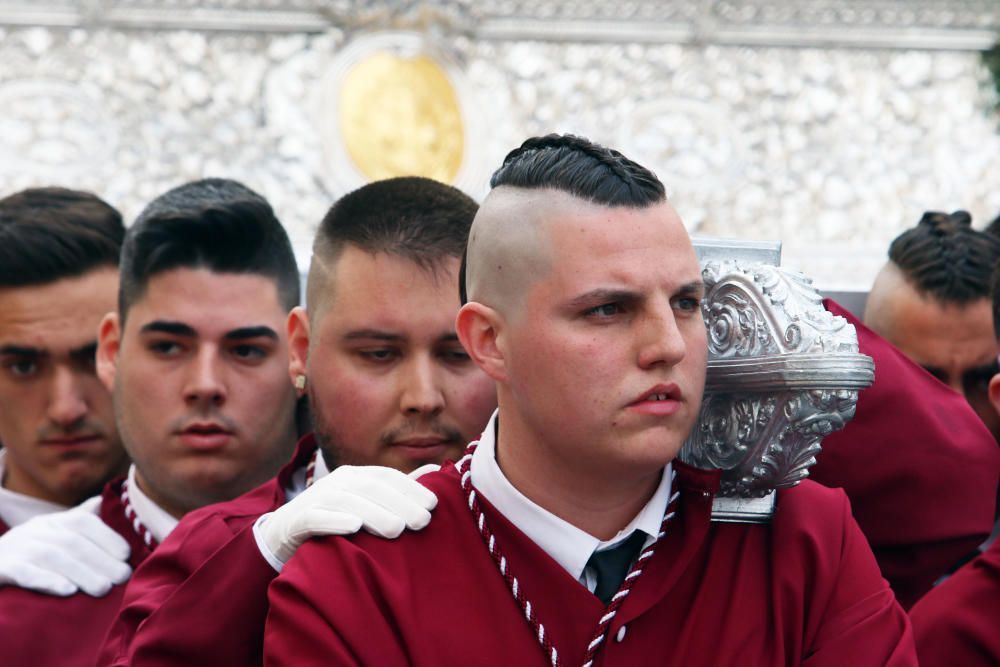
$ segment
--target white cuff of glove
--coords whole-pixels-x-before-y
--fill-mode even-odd
[[[285,563],[278,558],[274,554],[268,546],[262,534],[261,527],[273,513],[269,512],[260,516],[253,525],[252,530],[256,544],[261,555],[265,560],[276,572],[281,573]]]

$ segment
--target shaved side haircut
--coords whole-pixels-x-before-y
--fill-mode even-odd
[[[384,253],[404,258],[433,273],[445,259],[462,257],[468,240],[468,234],[478,207],[474,200],[454,187],[424,177],[399,177],[370,183],[340,198],[330,209],[320,224],[313,248],[313,255],[307,283],[307,305],[312,320],[332,301],[337,286],[331,284],[334,264],[345,247],[351,245],[371,254]]]
[[[176,269],[205,269],[216,273],[255,274],[274,279],[281,304],[287,311],[298,305],[300,293],[298,270],[289,238],[268,202],[260,195],[238,182],[226,179],[211,178],[192,182],[175,188],[156,198],[143,210],[128,231],[122,251],[119,309],[123,325],[130,306],[142,297],[149,282],[155,275]]]
[[[532,191],[553,190],[590,204],[607,207],[645,208],[666,200],[664,185],[651,171],[614,150],[574,135],[550,134],[529,139],[506,156],[502,165],[491,177],[490,184],[494,192],[511,192],[516,189]],[[526,291],[512,284],[531,280],[537,270],[544,270],[548,248],[538,230],[546,212],[544,203],[531,196],[521,207],[515,202],[505,203],[503,212],[499,204],[483,208],[474,226],[460,272],[460,298],[464,305],[475,283],[480,289],[479,299],[485,298],[494,306],[514,294],[522,294]]]
[[[944,303],[964,305],[990,296],[991,275],[1000,255],[1000,240],[992,234],[973,229],[971,216],[965,210],[948,213],[926,211],[916,226],[904,232],[893,241],[889,249],[889,260],[899,268],[905,278],[918,292]]]
[[[0,288],[43,285],[67,278],[80,277],[96,268],[117,268],[125,230],[120,213],[93,193],[57,187],[28,188],[0,200]]]

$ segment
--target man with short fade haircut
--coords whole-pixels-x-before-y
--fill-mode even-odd
[[[124,232],[120,213],[91,193],[53,187],[27,189],[0,200],[0,444],[0,534],[34,516],[66,509],[100,492],[105,482],[128,465],[115,429],[110,396],[94,372],[97,327],[105,313],[113,310],[118,284],[118,258]]]
[[[307,393],[316,432],[302,439],[292,460],[274,479],[238,499],[193,512],[137,573],[128,588],[122,609],[103,649],[99,665],[256,665],[262,662],[263,629],[267,610],[267,587],[297,547],[312,535],[352,532],[362,526],[376,535],[395,537],[406,527],[416,529],[426,525],[436,501],[432,493],[402,473],[460,456],[466,441],[480,432],[496,405],[493,381],[473,364],[458,339],[453,324],[459,305],[456,277],[476,208],[475,202],[455,188],[425,178],[405,177],[371,183],[339,199],[322,220],[315,240],[307,288],[308,310],[294,308],[288,320],[291,378],[301,393]]]
[[[134,463],[126,476],[105,485],[97,516],[125,540],[129,566],[136,567],[165,538],[188,510],[237,496],[273,475],[295,443],[295,394],[287,378],[287,349],[283,325],[287,311],[298,303],[298,273],[287,236],[265,200],[238,182],[209,178],[175,188],[150,203],[127,232],[122,251],[118,310],[105,316],[98,329],[97,373],[115,397],[115,415],[123,443]],[[117,612],[125,586],[118,585],[102,598],[81,593],[58,599],[13,586],[0,590],[0,641],[7,664],[42,665],[93,665],[102,639]]]
[[[998,371],[997,357],[1000,347],[993,334],[991,317],[990,278],[993,268],[1000,259],[1000,242],[990,234],[972,229],[970,215],[963,210],[952,213],[926,212],[917,225],[901,234],[889,245],[889,260],[876,277],[866,303],[863,319],[866,325],[884,338],[942,382],[963,395],[996,438],[1000,440],[1000,418],[990,404],[987,389],[990,380]]]
[[[617,153],[576,137],[551,135],[529,140],[506,157],[470,231],[465,283],[469,301],[459,311],[455,329],[474,362],[497,383],[498,412],[459,463],[420,478],[439,497],[434,520],[420,533],[406,533],[391,544],[366,535],[315,540],[302,546],[272,585],[265,641],[265,665],[798,665],[915,665],[908,621],[881,577],[842,492],[806,481],[779,494],[773,521],[766,525],[711,523],[712,497],[719,487],[720,471],[696,470],[675,459],[696,421],[705,381],[707,340],[700,304],[705,288],[688,234],[653,173]]]

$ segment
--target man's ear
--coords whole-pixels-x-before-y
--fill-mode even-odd
[[[99,378],[109,391],[113,390],[122,336],[119,316],[117,312],[112,312],[105,315],[98,328],[98,345],[96,355],[96,369]]]
[[[995,410],[1000,414],[1000,372],[992,377],[988,386],[988,397]]]
[[[506,363],[501,346],[498,342],[502,329],[503,320],[497,311],[477,302],[468,302],[460,309],[456,319],[456,331],[461,343],[474,362],[492,379],[499,382],[506,381]]]
[[[299,377],[306,378],[308,356],[310,340],[310,326],[308,313],[304,307],[297,306],[289,313],[286,326],[287,330],[289,361],[289,375],[293,384],[296,388],[298,395],[302,396],[305,392],[305,386],[304,381],[299,381]]]

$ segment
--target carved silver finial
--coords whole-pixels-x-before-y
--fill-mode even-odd
[[[701,468],[718,468],[724,471],[718,501],[728,499],[716,514],[735,513],[727,520],[767,520],[775,489],[794,486],[807,476],[826,435],[843,427],[853,417],[859,390],[873,383],[874,363],[859,351],[855,327],[822,308],[822,298],[807,277],[797,272],[763,263],[712,256],[703,258],[703,276],[708,290],[702,307],[709,338],[709,357],[705,394],[699,421],[679,454],[682,461]],[[754,500],[770,498],[770,504]]]

